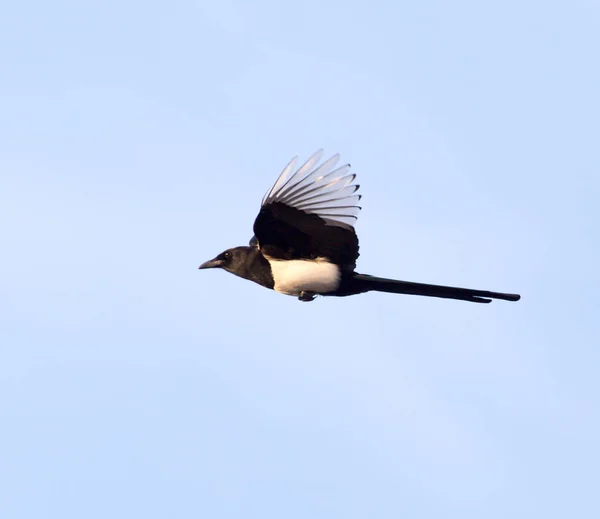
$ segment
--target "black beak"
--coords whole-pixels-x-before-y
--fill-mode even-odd
[[[203,263],[198,267],[199,269],[218,268],[222,266],[223,262],[222,260],[218,259],[213,259]]]

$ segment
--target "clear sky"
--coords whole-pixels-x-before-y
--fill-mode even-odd
[[[0,12],[0,518],[212,518],[600,518],[600,338],[599,334],[600,8],[599,1],[323,1],[122,1],[5,1]],[[352,163],[361,184],[363,210],[356,227],[361,241],[360,272],[409,280],[522,293],[522,302],[485,305],[383,294],[302,303],[219,271],[198,271],[196,266],[228,247],[247,243],[261,198],[292,155],[308,156],[320,146]]]

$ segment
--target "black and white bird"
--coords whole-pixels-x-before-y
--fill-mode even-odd
[[[357,205],[361,197],[357,192],[359,185],[354,183],[356,175],[350,173],[350,164],[335,168],[341,156],[337,154],[319,164],[324,150],[319,150],[297,169],[297,156],[289,162],[275,183],[263,198],[260,211],[254,222],[254,235],[248,245],[229,249],[201,265],[200,269],[219,268],[278,292],[297,297],[302,301],[312,301],[317,296],[347,296],[373,291],[454,299],[488,304],[492,298],[518,302],[520,295],[411,282],[376,277],[355,272],[356,262],[359,255],[359,245],[354,226],[361,208]]]

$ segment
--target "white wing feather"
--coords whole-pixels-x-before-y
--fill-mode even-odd
[[[339,154],[334,155],[319,165],[324,150],[319,149],[299,168],[295,169],[298,162],[297,156],[293,158],[284,169],[273,186],[264,196],[262,202],[262,206],[275,202],[280,202],[308,213],[315,214],[321,217],[330,225],[344,227],[353,227],[361,208],[357,205],[362,195],[353,194],[359,189],[359,185],[353,183],[356,178],[356,174],[349,174],[350,168],[349,163],[333,170],[340,158]]]

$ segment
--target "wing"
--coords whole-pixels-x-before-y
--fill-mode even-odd
[[[349,173],[350,164],[335,168],[340,158],[338,153],[319,165],[323,152],[319,150],[296,170],[297,158],[292,159],[284,169],[275,183],[263,198],[260,212],[254,223],[254,231],[257,244],[265,255],[281,259],[313,259],[324,256],[337,264],[353,268],[358,257],[358,239],[354,230],[354,226],[361,208],[357,205],[362,195],[355,194],[360,186],[353,183],[357,175]]]

